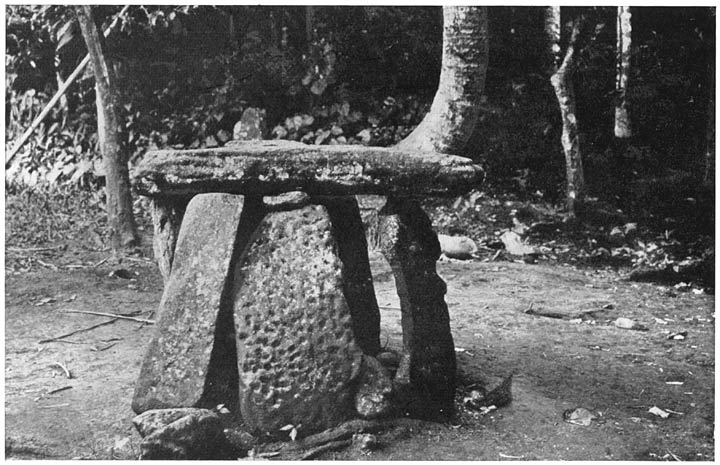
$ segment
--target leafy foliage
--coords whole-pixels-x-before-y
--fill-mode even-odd
[[[428,108],[440,71],[442,16],[438,7],[314,7],[314,19],[308,24],[308,7],[197,6],[133,6],[105,43],[121,86],[123,133],[132,163],[149,148],[189,148],[221,146],[231,138],[233,127],[247,107],[265,108],[271,130],[267,137],[302,141],[309,144],[360,144],[386,146],[398,142],[417,125]],[[563,7],[563,20],[566,25],[579,13],[592,14],[598,25],[588,45],[581,50],[575,88],[589,193],[622,210],[629,220],[638,222],[643,237],[619,245],[608,242],[608,228],[599,233],[599,224],[583,232],[597,241],[576,255],[590,262],[608,260],[654,267],[676,264],[709,253],[707,245],[696,245],[713,232],[714,193],[700,182],[713,87],[715,12],[712,8],[645,8],[633,10],[633,67],[628,94],[635,137],[621,144],[613,139],[615,7]],[[550,216],[563,193],[564,165],[559,144],[561,124],[546,69],[542,7],[491,7],[489,11],[491,42],[489,64],[479,126],[464,154],[485,165],[489,188],[541,206]],[[6,6],[6,149],[27,127],[58,87],[56,72],[66,78],[86,52],[70,8],[58,5]],[[95,189],[103,184],[97,146],[93,79],[88,69],[67,95],[67,102],[52,112],[6,172],[11,190],[35,184],[43,193],[47,183],[66,189]],[[477,232],[499,218],[507,206],[501,201],[489,212],[469,206],[463,211],[438,212],[439,218],[455,219],[439,226]],[[98,21],[106,25],[120,7],[98,6]],[[498,200],[488,194],[487,202]]]
[[[352,109],[350,102],[334,103],[328,106],[314,107],[312,114],[300,114],[287,118],[272,130],[272,136],[278,139],[298,140],[305,143],[318,145],[357,144],[380,146],[388,146],[397,143],[411,132],[422,119],[428,108],[428,104],[422,104],[414,95],[398,99],[387,97],[381,102],[373,102],[365,107],[365,111]]]

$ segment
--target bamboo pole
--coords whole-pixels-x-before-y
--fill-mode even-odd
[[[30,126],[23,134],[19,141],[11,151],[9,155],[6,159],[6,169],[9,167],[12,160],[18,152],[20,148],[24,145],[35,130],[48,114],[74,81],[79,76],[90,61],[90,56],[86,55],[70,76],[66,80],[64,84],[60,87],[56,93],[41,112],[35,119]],[[115,26],[120,17],[129,9],[130,5],[126,5],[116,16],[113,21],[104,32],[104,36],[108,37],[109,33]]]

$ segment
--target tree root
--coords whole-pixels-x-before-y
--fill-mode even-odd
[[[351,445],[353,435],[360,433],[376,433],[387,427],[386,423],[377,421],[354,419],[335,427],[294,442],[276,442],[258,446],[254,452],[255,456],[271,457],[276,460],[310,460],[325,452],[343,449]]]

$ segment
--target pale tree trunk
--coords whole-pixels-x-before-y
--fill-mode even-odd
[[[479,117],[480,108],[479,103],[484,87],[488,58],[488,36],[487,7],[443,7],[444,22],[442,67],[438,88],[429,112],[414,131],[396,145],[401,149],[456,154],[464,148]]]
[[[444,299],[446,285],[436,272],[435,262],[440,255],[440,246],[431,222],[416,199],[390,196],[378,215],[378,230],[381,238],[381,250],[393,270],[398,287],[403,331],[403,354],[394,384],[399,392],[405,392],[418,400],[408,404],[406,413],[426,419],[449,419],[453,411],[456,381],[456,359],[447,306]],[[483,90],[488,59],[488,42],[487,9],[483,7],[444,7],[443,57],[438,89],[429,112],[415,130],[396,147],[410,151],[430,151],[455,155],[464,148],[478,120],[480,98]]]
[[[65,127],[68,118],[69,110],[69,104],[67,94],[63,94],[60,98],[60,106],[62,113],[62,117],[63,119],[61,127]],[[62,77],[59,70],[56,73],[56,78],[58,89],[61,89],[65,82]]]
[[[306,41],[309,47],[312,42],[314,38],[314,13],[315,7],[309,5],[305,7],[305,29]]]
[[[585,17],[580,17],[574,21],[572,33],[564,58],[560,66],[550,79],[559,104],[563,127],[561,140],[566,162],[567,190],[567,205],[568,215],[571,219],[576,216],[578,206],[583,202],[585,188],[581,149],[580,145],[576,112],[576,106],[572,76],[576,68],[576,54],[579,48],[580,35],[585,23]]]
[[[100,36],[92,15],[92,7],[87,5],[76,6],[77,16],[93,67],[96,85],[96,95],[98,138],[104,164],[108,221],[112,249],[117,252],[125,248],[137,245],[138,241],[132,207],[127,156],[122,147],[120,130],[121,124],[117,112],[117,88],[103,53]]]
[[[544,29],[547,41],[547,49],[548,75],[551,76],[557,71],[561,63],[561,49],[560,45],[561,35],[561,15],[559,5],[545,8],[545,25]]]
[[[617,10],[617,62],[616,85],[617,102],[615,109],[615,122],[614,131],[615,137],[622,139],[630,138],[632,134],[627,105],[627,96],[628,79],[631,63],[631,42],[632,32],[630,7],[624,6],[619,6]]]

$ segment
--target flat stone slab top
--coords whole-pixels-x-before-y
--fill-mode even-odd
[[[142,195],[153,197],[191,197],[196,194],[210,192],[265,196],[297,191],[315,195],[344,195],[373,194],[405,197],[422,196],[457,196],[477,187],[483,179],[483,170],[468,158],[429,152],[411,152],[388,148],[353,145],[308,145],[298,142],[276,140],[272,141],[234,141],[223,147],[205,149],[148,151],[132,174],[136,190]]]

